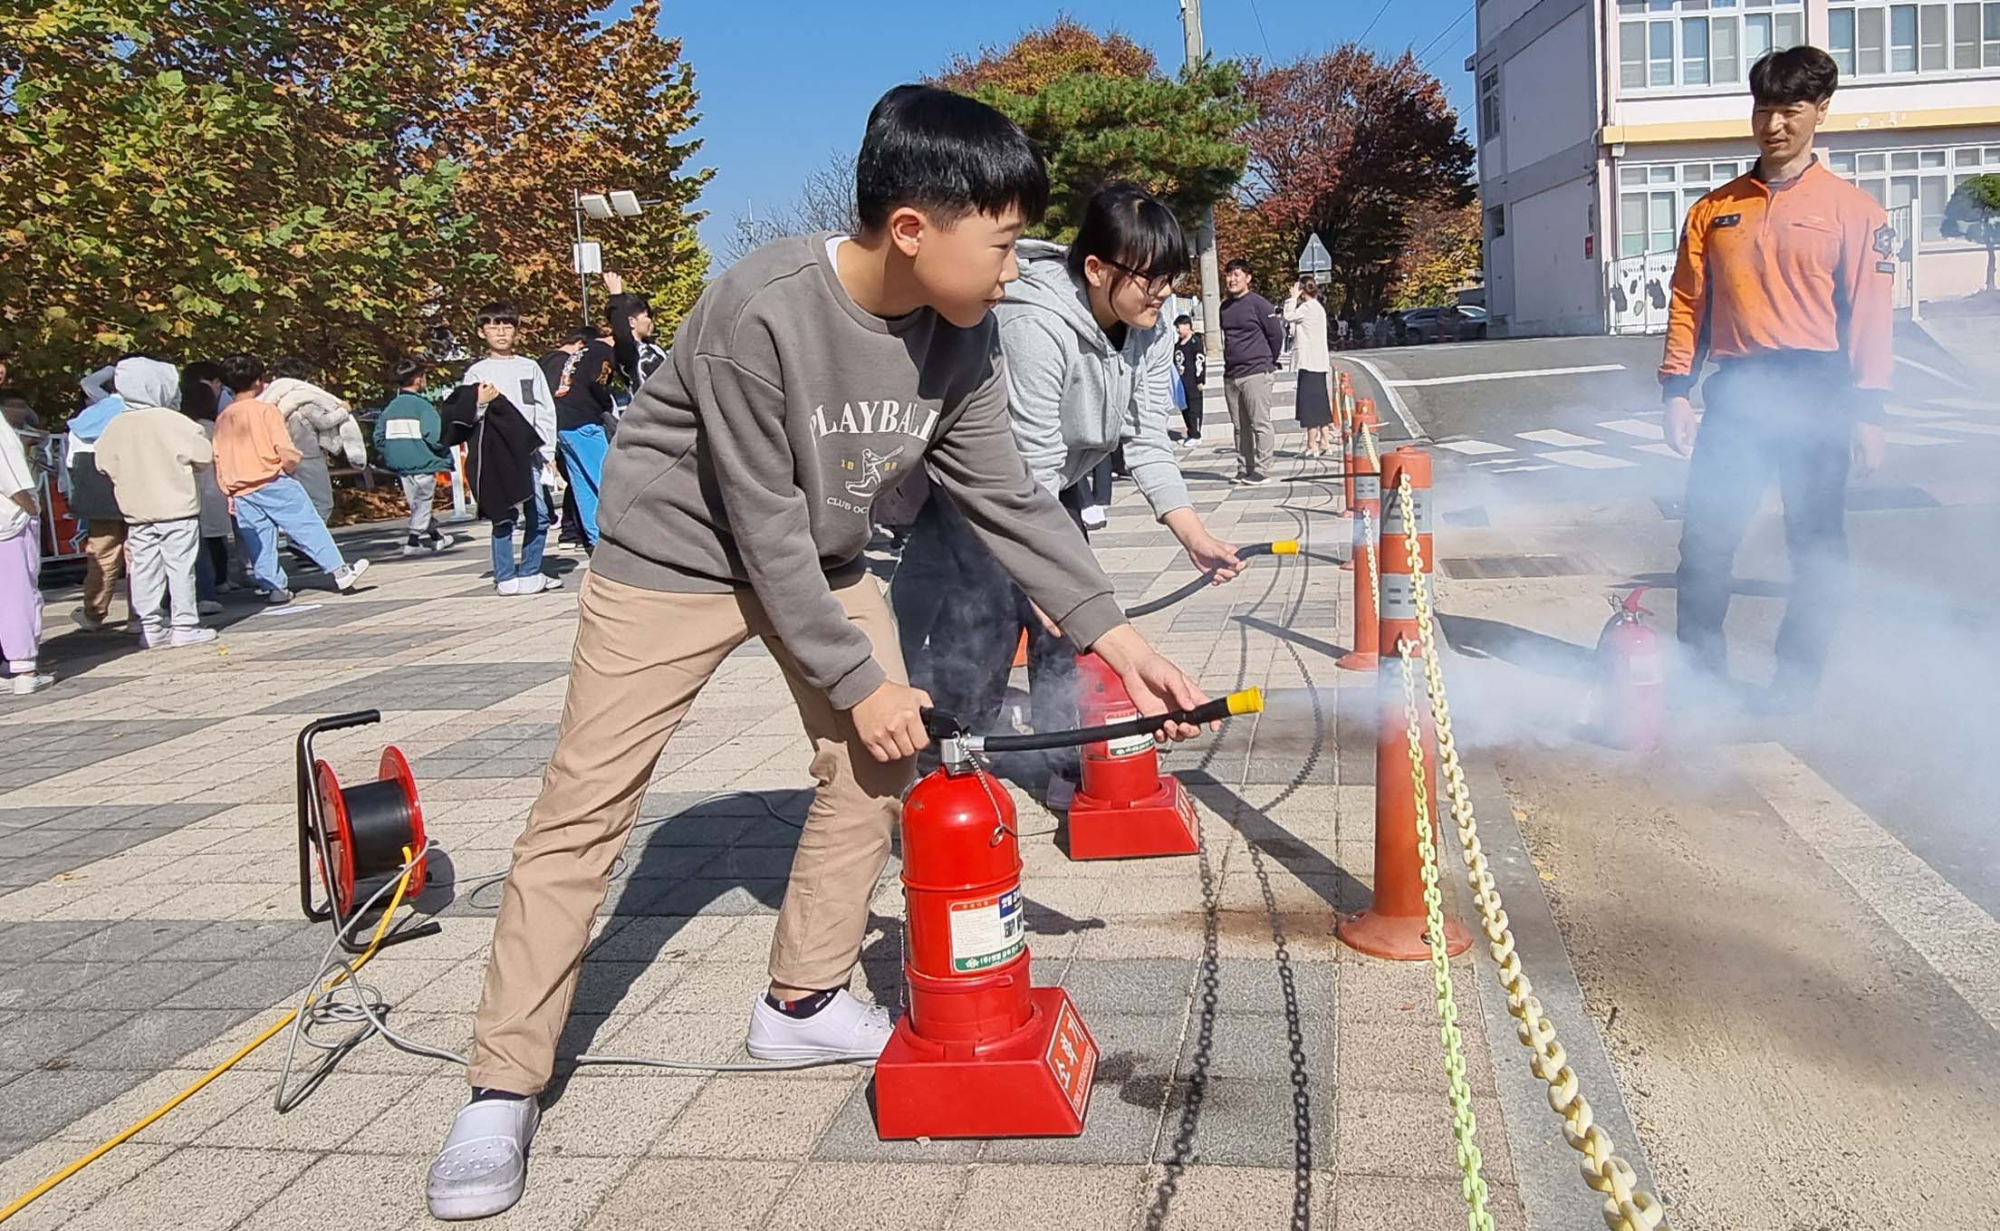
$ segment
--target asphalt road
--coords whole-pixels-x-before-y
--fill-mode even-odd
[[[1884,469],[1851,487],[1849,525],[1855,593],[1820,705],[1811,717],[1774,729],[1774,734],[1990,913],[2000,914],[2000,827],[1992,820],[2000,792],[1999,719],[1990,700],[2000,689],[2000,436],[2000,392],[1956,385],[1935,375],[1946,367],[1929,355],[1899,366]],[[1399,401],[1439,459],[1440,507],[1462,525],[1576,521],[1571,535],[1589,562],[1616,579],[1670,588],[1686,464],[1659,441],[1658,338],[1521,339],[1343,353],[1384,402]],[[1774,486],[1737,562],[1739,589],[1731,624],[1737,674],[1759,684],[1769,672],[1768,646],[1788,578]]]
[[[1790,584],[1776,490],[1771,490],[1738,556],[1729,630],[1734,691],[1676,710],[1660,753],[1614,754],[1575,737],[1576,702],[1588,692],[1605,595],[1643,583],[1669,645],[1684,462],[1660,443],[1656,338],[1516,340],[1342,353],[1362,389],[1429,441],[1435,458],[1440,619],[1456,651],[1454,700],[1474,749],[1505,781],[1595,1019],[1678,1225],[1924,1229],[1955,1224],[1970,1211],[1922,1141],[1950,1137],[1974,1154],[2000,1147],[2000,830],[2000,706],[2000,390],[1973,380],[1915,336],[1901,338],[1885,468],[1849,488],[1852,596],[1817,705],[1801,718],[1757,718],[1745,708],[1772,671],[1770,648]]]

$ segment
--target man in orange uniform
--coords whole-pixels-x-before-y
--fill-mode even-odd
[[[1895,235],[1879,203],[1817,162],[1812,143],[1838,81],[1834,61],[1817,47],[1800,46],[1765,56],[1751,69],[1752,127],[1761,152],[1755,170],[1706,195],[1687,214],[1674,279],[1661,379],[1668,441],[1683,454],[1694,452],[1685,497],[1678,586],[1678,638],[1694,664],[1719,680],[1727,677],[1724,629],[1735,552],[1775,468],[1780,484],[1793,576],[1792,596],[1776,642],[1777,672],[1759,709],[1791,713],[1811,704],[1845,589],[1844,501],[1850,463],[1863,475],[1881,465],[1882,400],[1890,382]],[[1696,441],[1696,415],[1688,398],[1707,355],[1719,365],[1704,387],[1706,409]]]

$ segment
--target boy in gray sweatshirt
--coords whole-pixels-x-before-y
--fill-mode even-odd
[[[821,784],[806,817],[770,954],[770,988],[751,1007],[747,1050],[760,1060],[872,1062],[892,1034],[888,1013],[846,992],[916,752],[927,744],[919,713],[930,698],[910,687],[880,587],[860,567],[874,500],[921,466],[1042,610],[1119,672],[1141,710],[1158,714],[1205,698],[1124,620],[1110,585],[1057,500],[1034,480],[1015,446],[991,311],[1017,273],[1013,241],[1047,204],[1047,173],[1027,136],[992,108],[939,89],[905,85],[887,93],[871,114],[856,168],[861,233],[783,239],[741,260],[707,288],[679,332],[667,362],[635,395],[604,468],[599,545],[580,597],[580,621],[559,741],[506,882],[476,1024],[469,1079],[474,1088],[429,1176],[429,1207],[437,1218],[481,1217],[511,1207],[525,1188],[525,1158],[591,926],[657,760],[688,707],[729,652],[753,635],[765,641],[784,672],[815,750],[811,768]]]

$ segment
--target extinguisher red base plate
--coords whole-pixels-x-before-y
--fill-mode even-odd
[[[1030,993],[1035,1010],[1028,1023],[1013,1034],[982,1044],[938,1044],[916,1036],[905,1014],[875,1067],[876,1123],[880,1139],[1060,1137],[1082,1134],[1098,1057],[1097,1046],[1066,993],[1061,988],[1034,988]]]
[[[1192,797],[1175,776],[1162,775],[1156,792],[1146,799],[1127,804],[1110,803],[1092,798],[1080,791],[1074,796],[1068,815],[1067,853],[1072,860],[1116,859],[1197,854],[1200,844],[1198,822]]]

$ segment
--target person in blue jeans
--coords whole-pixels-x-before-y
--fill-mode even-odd
[[[512,304],[499,301],[482,307],[475,320],[488,354],[467,368],[453,397],[462,399],[469,389],[476,399],[468,442],[468,464],[478,472],[469,476],[480,510],[490,520],[496,593],[512,596],[561,589],[561,580],[541,573],[546,533],[551,520],[544,489],[559,482],[553,472],[557,438],[555,398],[541,366],[515,351],[520,318]],[[513,535],[518,525],[524,536],[518,566],[513,556]],[[448,405],[446,419],[456,417]]]
[[[615,417],[615,406],[608,385],[614,362],[614,348],[599,339],[594,329],[577,329],[568,336],[562,346],[539,359],[556,406],[557,450],[587,547],[594,548],[598,539],[597,510],[603,465],[609,442],[607,427]]]
[[[225,383],[238,393],[217,419],[213,441],[217,481],[229,498],[251,562],[252,577],[272,605],[290,602],[293,595],[276,546],[280,531],[332,578],[338,591],[350,592],[369,565],[365,558],[347,565],[305,488],[292,475],[301,460],[277,407],[258,398],[265,385],[263,362],[248,354],[235,354],[222,361]]]

